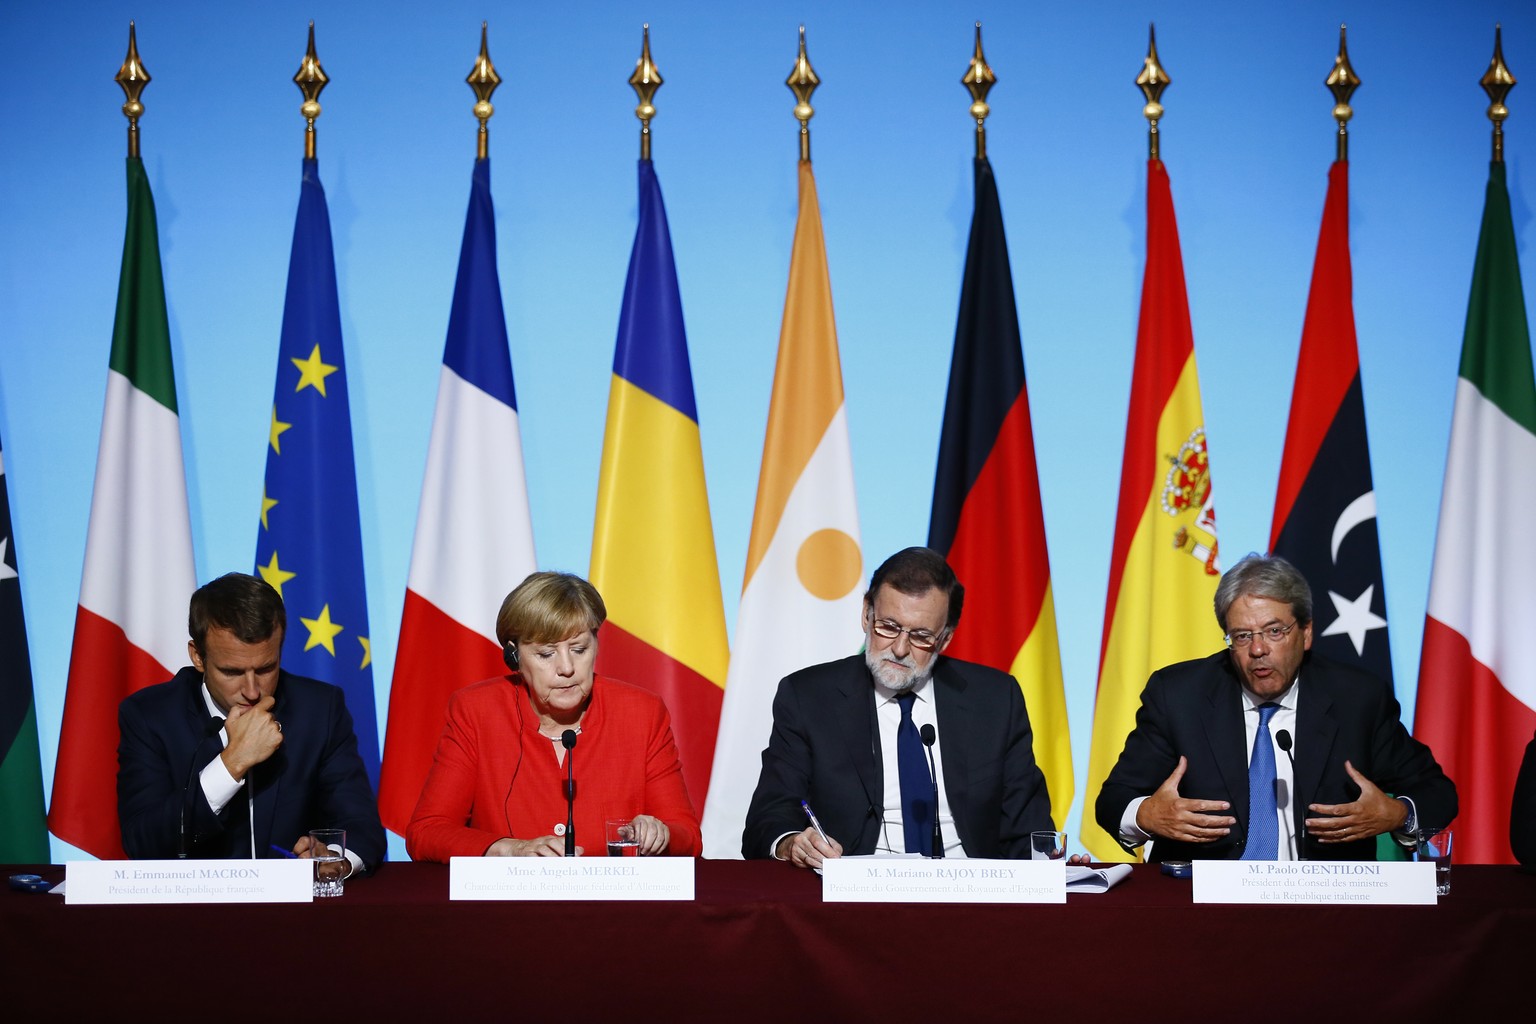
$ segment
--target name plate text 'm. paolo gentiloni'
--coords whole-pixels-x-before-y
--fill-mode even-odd
[[[65,903],[70,904],[121,904],[296,903],[313,901],[314,861],[302,859],[214,860],[174,860],[77,861],[66,864]]]
[[[1065,861],[982,860],[978,859],[924,859],[886,856],[831,858],[823,862],[823,902],[994,903],[1066,903]]]
[[[625,857],[529,858],[453,857],[450,861],[449,892],[450,900],[474,900],[691,901],[695,893],[695,861],[688,857]]]
[[[1434,864],[1429,862],[1236,861],[1198,860],[1193,862],[1193,903],[1268,905],[1335,904],[1378,905],[1434,905],[1437,901]]]

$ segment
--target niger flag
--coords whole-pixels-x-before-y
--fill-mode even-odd
[[[1088,792],[1096,794],[1117,760],[1133,724],[1142,689],[1151,672],[1171,663],[1207,655],[1222,643],[1212,604],[1218,577],[1216,526],[1205,434],[1182,261],[1169,179],[1160,159],[1148,163],[1146,262],[1119,500],[1108,585],[1089,767]],[[1083,843],[1097,860],[1130,860],[1123,847],[1084,816]]]
[[[600,633],[598,671],[657,692],[668,706],[688,792],[695,807],[702,806],[708,790],[728,659],[727,638],[715,547],[706,490],[699,425],[674,260],[662,194],[650,159],[639,162],[639,221],[632,251],[618,330],[599,483],[590,578],[602,595],[610,617]]]
[[[966,590],[965,616],[946,654],[1012,673],[1023,689],[1033,731],[1034,754],[1047,779],[1056,828],[1062,828],[1074,795],[1072,763],[1059,648],[1023,358],[1006,239],[995,180],[987,158],[975,159],[975,201],[939,455],[928,544],[946,556]]]
[[[771,731],[773,698],[779,679],[796,669],[855,653],[861,647],[862,564],[851,457],[825,247],[811,163],[799,163],[799,210],[749,550],[703,828],[706,857],[740,857],[745,813],[759,774],[760,756]]]

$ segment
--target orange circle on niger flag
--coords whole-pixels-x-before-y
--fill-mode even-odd
[[[829,528],[816,531],[803,542],[798,551],[796,561],[797,575],[803,586],[815,597],[829,601],[840,599],[852,591],[859,583],[862,563],[859,545],[848,533]]]

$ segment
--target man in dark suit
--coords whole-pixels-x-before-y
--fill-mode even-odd
[[[1216,616],[1226,635],[1227,651],[1160,669],[1147,682],[1135,726],[1097,798],[1096,822],[1130,850],[1153,839],[1151,860],[1230,859],[1374,859],[1377,834],[1390,833],[1409,844],[1420,826],[1447,826],[1457,812],[1457,793],[1428,748],[1408,735],[1389,685],[1372,676],[1312,655],[1312,598],[1306,579],[1283,558],[1249,554],[1221,579],[1215,599]]]
[[[280,596],[264,580],[233,572],[202,586],[190,600],[188,650],[192,664],[167,682],[138,691],[120,704],[118,807],[124,850],[132,858],[237,858],[278,856],[275,846],[302,857],[317,856],[307,832],[321,828],[346,828],[348,858],[354,871],[372,870],[384,859],[385,838],[342,692],[336,687],[283,672],[278,664],[287,620]]]
[[[811,868],[842,854],[933,852],[933,781],[918,737],[927,725],[936,727],[932,748],[938,776],[938,817],[945,849],[973,857],[1030,857],[1030,832],[1053,830],[1047,786],[1033,756],[1030,724],[1020,688],[1011,676],[990,668],[942,657],[959,620],[965,591],[942,556],[926,548],[909,548],[890,557],[873,575],[861,612],[867,641],[864,654],[802,670],[781,680],[775,700],[773,728],[743,829],[743,855],[748,858],[774,857]],[[815,811],[825,835],[808,826],[803,800]]]

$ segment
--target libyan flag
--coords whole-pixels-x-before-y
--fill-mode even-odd
[[[39,746],[29,657],[3,459],[0,457],[0,863],[48,863],[49,847],[45,820]]]
[[[1496,161],[1491,168],[1469,302],[1426,617],[1414,734],[1431,747],[1448,775],[1456,782],[1461,804],[1456,859],[1473,863],[1513,863],[1508,831],[1514,782],[1524,747],[1536,729],[1536,657],[1526,635],[1536,617],[1536,531],[1531,530],[1531,509],[1536,507],[1536,381],[1504,165]]]

